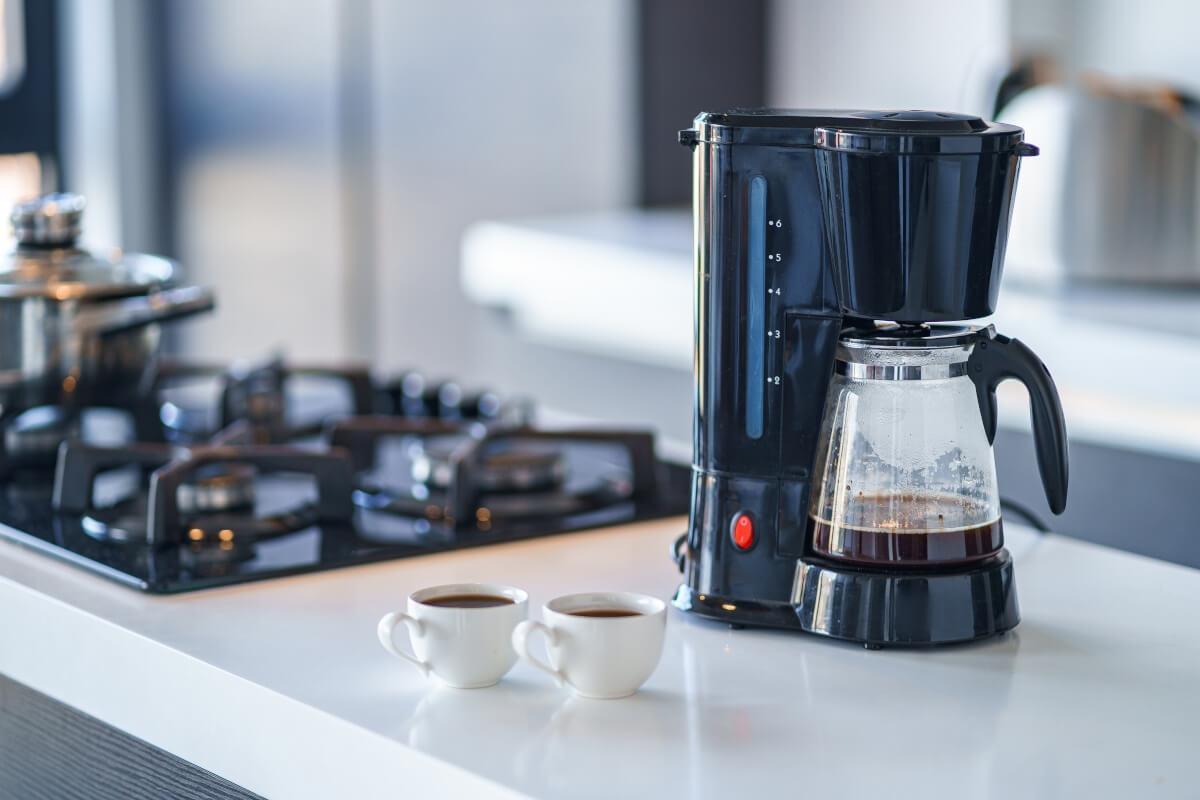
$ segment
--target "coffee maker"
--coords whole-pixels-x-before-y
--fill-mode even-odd
[[[991,445],[996,431],[996,386],[1011,377],[1029,389],[1038,466],[1051,510],[1061,514],[1067,493],[1067,439],[1059,398],[1046,366],[1018,340],[963,322],[990,316],[995,309],[1019,161],[1039,151],[1023,141],[1023,129],[962,114],[915,111],[819,111],[762,109],[700,114],[680,138],[694,157],[695,322],[694,470],[688,534],[676,543],[676,559],[686,576],[673,601],[682,609],[732,624],[791,628],[877,647],[963,642],[1005,632],[1019,622],[1011,555],[1005,550]]]

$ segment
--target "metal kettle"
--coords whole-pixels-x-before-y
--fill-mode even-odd
[[[1052,81],[1018,71],[1007,77],[998,104],[1006,106],[1005,115],[1022,120],[1043,139],[1060,145],[1048,149],[1054,154],[1027,177],[1041,190],[1030,193],[1015,213],[1009,261],[1027,276],[1150,285],[1200,285],[1200,101],[1166,84],[1138,83],[1092,74],[1065,82],[1049,71]]]
[[[1064,175],[1062,253],[1068,275],[1079,278],[1158,284],[1200,284],[1200,102],[1167,86],[1144,87],[1091,78],[1071,93],[1070,147]]]

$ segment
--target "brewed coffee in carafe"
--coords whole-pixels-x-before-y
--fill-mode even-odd
[[[812,550],[820,556],[872,566],[925,567],[960,564],[989,557],[1000,550],[1003,540],[993,454],[981,417],[974,385],[965,371],[976,329],[942,326],[889,326],[844,332],[827,398],[810,512]]]

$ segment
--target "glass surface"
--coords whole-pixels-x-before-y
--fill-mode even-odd
[[[821,555],[864,563],[917,566],[963,562],[986,557],[1000,549],[1003,543],[993,453],[985,434],[973,385],[968,376],[913,380],[863,379],[834,374],[829,389],[809,518],[815,551]],[[903,353],[888,347],[888,360],[903,366]]]

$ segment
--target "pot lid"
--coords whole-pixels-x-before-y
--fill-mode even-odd
[[[814,142],[818,148],[827,150],[899,155],[912,154],[958,154],[1015,152],[1021,156],[1037,155],[1037,147],[1023,143],[1024,129],[1010,124],[988,122],[977,116],[957,113],[915,110],[861,112],[845,122],[818,127],[814,132]]]
[[[81,195],[65,193],[46,195],[18,203],[10,215],[16,246],[0,261],[0,297],[48,297],[56,300],[127,297],[144,294],[172,283],[177,276],[177,264],[162,257],[113,250],[106,254],[91,252],[76,246],[81,232],[85,200]]]

